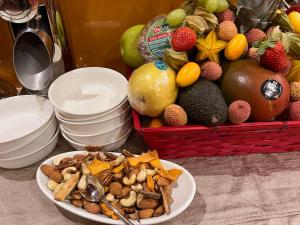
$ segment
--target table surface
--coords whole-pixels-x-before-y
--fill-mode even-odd
[[[163,225],[226,225],[234,224],[249,225],[300,225],[300,152],[291,152],[289,153],[264,155],[260,154],[229,157],[195,158],[172,160],[188,169],[194,177],[197,185],[197,190],[194,200],[188,209],[171,221],[164,223]],[[58,207],[46,198],[39,189],[35,179],[35,174],[39,163],[26,168],[17,170],[8,170],[0,169],[0,225],[94,225],[98,224],[71,214]],[[141,140],[134,136],[128,142],[125,147],[137,153],[146,149]],[[71,147],[60,137],[59,144],[50,156],[67,151],[72,151]]]

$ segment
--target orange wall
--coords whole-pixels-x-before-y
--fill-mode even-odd
[[[178,6],[184,0],[97,0],[56,0],[56,6],[59,10],[61,14],[72,56],[73,67],[100,66],[111,67],[122,72],[126,71],[125,66],[120,57],[119,44],[119,40],[123,32],[129,27],[136,24],[145,24],[152,18],[163,13],[167,13],[172,9]]]

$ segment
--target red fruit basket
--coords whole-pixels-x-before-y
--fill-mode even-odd
[[[168,127],[154,128],[142,127],[141,116],[135,111],[133,111],[134,126],[137,134],[141,135],[145,142],[149,148],[158,150],[159,154],[161,158],[170,158],[200,157],[223,156],[227,156],[257,153],[269,153],[293,151],[300,151],[300,122],[296,121],[280,122],[260,122],[246,123],[238,125],[225,125],[211,128],[206,126],[196,125],[181,127]]]

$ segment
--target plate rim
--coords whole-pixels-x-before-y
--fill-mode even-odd
[[[87,212],[83,213],[76,213],[77,210],[81,210],[76,208],[70,204],[66,202],[62,202],[54,200],[53,197],[49,195],[45,190],[49,187],[44,187],[40,178],[39,180],[39,176],[45,176],[41,171],[41,166],[47,162],[52,160],[55,157],[63,155],[70,156],[68,155],[82,154],[82,153],[86,155],[87,151],[73,151],[69,152],[66,152],[59,154],[53,156],[43,161],[39,166],[36,173],[36,180],[38,184],[39,188],[46,197],[52,202],[67,211],[80,217],[97,222],[115,225],[124,224],[119,220],[115,220],[102,216],[95,214],[91,214]],[[161,159],[161,162],[171,164],[171,166],[182,169],[184,173],[188,178],[191,182],[191,193],[185,203],[180,206],[170,218],[169,215],[164,215],[160,217],[154,217],[150,219],[145,219],[141,220],[142,224],[144,225],[159,224],[170,220],[178,216],[188,208],[192,202],[196,193],[196,184],[194,178],[190,173],[190,172],[183,167],[173,162]],[[111,152],[110,153],[118,155],[122,153]],[[140,224],[135,221],[131,221],[135,224]],[[163,219],[158,219],[161,218]]]

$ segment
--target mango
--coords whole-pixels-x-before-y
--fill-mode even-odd
[[[295,11],[292,12],[288,15],[289,21],[291,25],[295,32],[296,33],[300,33],[300,13]]]
[[[241,34],[238,34],[230,41],[225,49],[225,58],[231,61],[235,61],[243,57],[246,53],[248,49],[248,43],[245,35]]]
[[[176,82],[179,87],[186,87],[191,85],[197,81],[199,79],[201,72],[200,66],[197,63],[193,62],[188,62],[190,63],[186,63],[179,71],[176,78]]]
[[[290,82],[300,82],[300,60],[292,60],[292,67],[287,77],[287,80]]]

